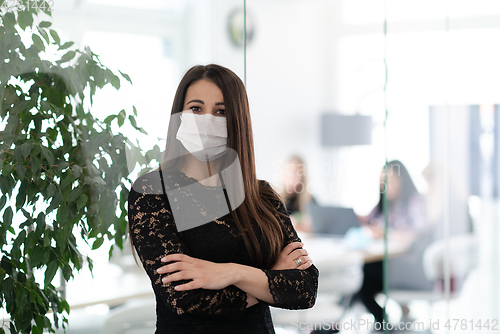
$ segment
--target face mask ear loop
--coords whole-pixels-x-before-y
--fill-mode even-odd
[[[228,207],[230,212],[234,211],[233,210],[231,206],[231,205],[227,191],[228,191],[225,185],[224,181],[222,177],[221,172],[219,172],[218,175],[219,175],[219,179],[221,183],[224,194],[225,195],[226,203]]]
[[[208,157],[207,155],[207,161],[206,161],[208,169],[209,175],[210,178],[212,176],[211,169]]]

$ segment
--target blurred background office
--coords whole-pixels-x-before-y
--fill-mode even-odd
[[[294,154],[293,156],[289,157],[283,167],[281,184],[277,186],[277,190],[280,194],[286,206],[287,210],[290,215],[294,227],[297,231],[312,232],[312,223],[309,208],[311,203],[315,203],[315,199],[311,194],[308,188],[309,181],[308,183],[307,169],[305,163],[302,158]]]
[[[89,45],[106,66],[129,74],[134,85],[124,84],[119,93],[112,88],[99,91],[92,112],[101,119],[133,104],[138,108],[138,122],[150,135],[129,138],[145,149],[158,145],[164,147],[171,105],[177,84],[185,71],[194,64],[217,63],[230,68],[246,80],[252,117],[258,177],[279,187],[285,162],[291,155],[299,155],[307,167],[307,188],[319,205],[352,208],[358,216],[367,216],[380,200],[380,168],[388,161],[396,159],[404,163],[417,191],[427,196],[423,214],[432,228],[416,262],[424,273],[425,287],[397,287],[402,293],[392,299],[409,308],[407,316],[413,319],[490,319],[500,319],[500,251],[498,246],[500,201],[500,2],[496,0],[289,0],[258,0],[246,1],[247,45],[243,45],[243,1],[231,0],[55,0],[53,8],[53,26],[64,40],[76,41],[79,46]],[[121,325],[132,316],[116,311],[125,301],[118,299],[123,291],[149,296],[149,283],[134,266],[129,254],[117,254],[111,265],[104,246],[103,251],[89,253],[97,265],[93,279],[85,270],[66,287],[70,305],[81,305],[72,317],[74,331],[85,326],[85,314],[93,314],[96,328],[104,332],[123,333],[137,329],[133,323],[114,331],[113,321]],[[341,316],[368,317],[359,307],[356,312]],[[277,322],[278,330],[293,332],[293,328]],[[403,273],[393,270],[388,273],[395,282]],[[155,310],[141,307],[138,323],[141,315]],[[427,293],[404,294],[405,290]],[[110,299],[113,303],[93,303]],[[384,35],[384,20],[388,31]]]

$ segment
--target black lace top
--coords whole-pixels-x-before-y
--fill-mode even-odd
[[[247,293],[232,285],[220,290],[197,289],[185,291],[176,291],[174,287],[187,281],[176,281],[164,285],[161,280],[162,276],[155,271],[162,266],[161,258],[170,253],[183,253],[193,257],[219,263],[237,263],[250,266],[250,258],[242,238],[230,214],[205,224],[178,233],[170,205],[178,206],[189,201],[189,187],[196,187],[196,191],[211,192],[218,188],[204,186],[182,173],[181,178],[183,185],[179,185],[179,176],[175,176],[175,185],[168,173],[163,172],[164,182],[160,181],[160,173],[152,172],[140,178],[135,182],[128,199],[128,209],[129,225],[133,244],[151,281],[156,298],[157,334],[170,333],[232,333],[275,333],[268,304],[260,299],[257,304],[247,308]],[[274,302],[271,306],[288,309],[307,309],[315,304],[319,271],[313,264],[307,269],[273,270],[261,269],[267,275],[270,289]],[[287,214],[285,218],[276,214],[282,225],[285,241],[284,246],[291,242],[300,241]],[[187,190],[177,194],[178,198],[167,197],[162,183],[169,189],[188,185]],[[272,203],[278,211],[286,214],[286,210],[281,202]],[[256,234],[260,241],[262,237],[260,229],[255,228]],[[218,200],[225,201],[223,197],[215,195]],[[203,209],[204,205],[197,203]]]

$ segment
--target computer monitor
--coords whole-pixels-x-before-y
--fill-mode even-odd
[[[352,208],[348,208],[333,206],[322,206],[312,202],[309,207],[312,220],[312,229],[314,233],[341,235],[343,236],[351,227],[359,227],[360,225],[359,221]]]

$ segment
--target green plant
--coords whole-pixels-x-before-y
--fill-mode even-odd
[[[123,110],[100,121],[91,114],[92,98],[98,89],[110,84],[116,89],[120,89],[120,78],[101,64],[98,57],[87,46],[83,50],[71,49],[73,42],[62,43],[48,20],[37,23],[43,14],[34,9],[18,8],[0,17],[0,121],[6,122],[5,129],[0,134],[0,213],[0,301],[10,316],[8,323],[11,333],[42,333],[45,328],[53,333],[61,321],[64,328],[70,310],[67,302],[58,294],[52,282],[58,270],[68,281],[84,265],[84,257],[77,247],[75,233],[79,233],[95,249],[99,248],[106,238],[113,240],[121,249],[127,225],[125,204],[127,200],[130,183],[125,150],[130,149],[140,158],[141,150],[122,135],[111,132],[111,123],[116,121],[120,128],[127,119],[136,130],[145,132],[137,126],[134,116]],[[56,60],[43,59],[44,50],[56,46],[58,55]],[[44,271],[44,282],[36,282],[35,271]],[[24,44],[20,32],[31,41]],[[53,312],[53,324],[46,314]],[[88,259],[88,266],[92,271],[92,261]],[[120,72],[122,77],[130,81],[128,76]],[[5,332],[3,323],[0,333]]]

